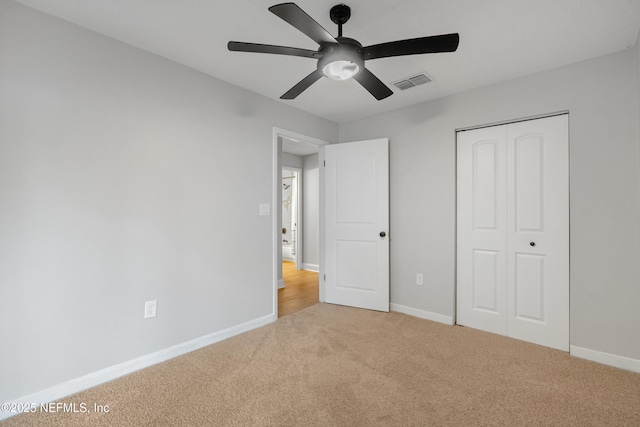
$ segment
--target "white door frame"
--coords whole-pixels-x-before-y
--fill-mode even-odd
[[[272,260],[273,272],[272,277],[273,299],[273,306],[272,311],[276,320],[278,316],[278,288],[279,284],[278,275],[278,266],[282,264],[282,243],[281,234],[282,213],[281,172],[282,168],[281,151],[281,147],[278,142],[279,138],[285,138],[306,144],[310,144],[318,148],[331,144],[327,141],[301,134],[277,127],[273,127],[272,140],[272,204],[273,209],[272,218]],[[320,213],[319,213],[320,225],[323,221],[322,206],[322,200],[320,200]],[[321,232],[319,237],[320,241],[321,251],[323,245],[324,237]],[[320,271],[323,272],[323,261],[321,257],[320,262]],[[320,194],[322,194],[323,186],[322,180],[320,180]]]

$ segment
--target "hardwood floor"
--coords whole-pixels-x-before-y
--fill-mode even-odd
[[[283,277],[285,284],[285,288],[278,290],[278,318],[293,313],[318,303],[319,302],[318,273],[302,270],[295,270],[295,263],[285,261],[283,264]]]

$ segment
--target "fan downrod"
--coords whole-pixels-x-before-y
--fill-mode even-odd
[[[334,23],[338,25],[338,30],[339,32],[338,37],[342,37],[342,25],[346,23],[349,19],[351,14],[350,7],[344,4],[339,4],[334,6],[330,10],[330,18]]]

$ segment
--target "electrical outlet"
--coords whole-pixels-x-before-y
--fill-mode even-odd
[[[153,300],[149,301],[146,301],[145,304],[144,319],[149,318],[156,317],[157,309],[157,300]]]
[[[418,273],[416,276],[416,284],[419,285],[423,285],[423,274]]]

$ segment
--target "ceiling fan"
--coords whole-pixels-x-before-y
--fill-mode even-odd
[[[456,51],[459,43],[459,34],[455,33],[389,42],[364,47],[356,40],[342,36],[342,27],[350,18],[350,8],[342,3],[330,9],[330,19],[338,25],[338,36],[334,37],[294,3],[283,3],[269,7],[270,11],[299,30],[320,45],[317,51],[299,48],[282,46],[232,41],[228,42],[228,50],[233,51],[264,53],[286,55],[317,59],[317,68],[279,98],[289,100],[295,98],[323,76],[336,80],[346,80],[352,77],[379,101],[393,94],[389,88],[364,66],[365,61],[396,56]]]

